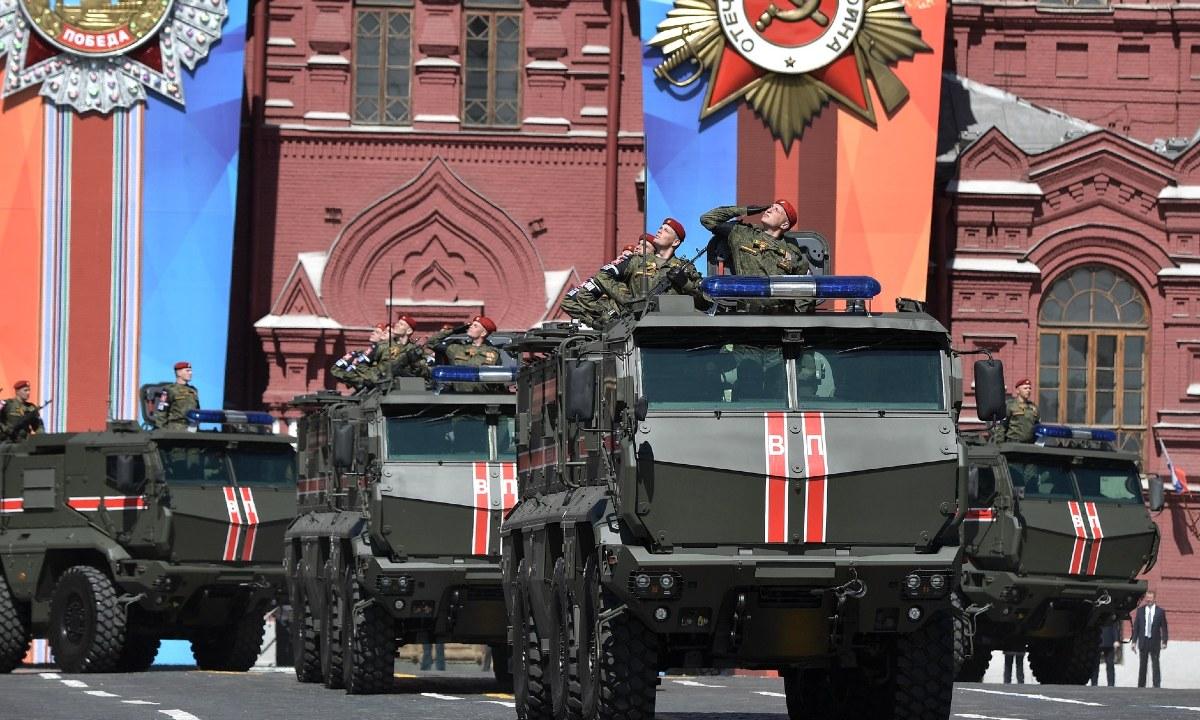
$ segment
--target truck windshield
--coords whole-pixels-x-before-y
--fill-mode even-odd
[[[704,409],[721,408],[786,409],[788,404],[785,362],[781,347],[755,344],[724,344],[683,348],[641,347],[642,391],[652,409]]]
[[[466,410],[460,408],[448,410],[429,408],[407,414],[387,417],[387,460],[404,461],[491,461],[490,442],[495,428],[497,461],[515,460],[514,418],[509,414],[489,419],[482,408]]]
[[[176,445],[158,448],[168,484],[219,484],[260,485],[291,485],[295,484],[297,471],[294,451],[288,446],[257,447],[244,445],[231,449],[221,445]]]
[[[869,344],[840,346],[833,345],[802,348],[796,360],[797,401],[802,409],[865,409],[940,410],[944,408],[941,351],[935,348],[908,348],[884,347]]]
[[[1096,458],[1075,458],[1065,456],[1008,455],[1007,460],[1014,487],[1023,487],[1025,498],[1072,499],[1094,502],[1141,502],[1140,479],[1136,468],[1131,462]]]

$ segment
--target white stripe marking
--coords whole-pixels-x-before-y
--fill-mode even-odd
[[[96,697],[120,697],[120,696],[106,691],[98,690],[89,690],[84,693]]]
[[[85,688],[89,686],[85,683],[78,680],[67,679],[60,681],[66,686],[74,688]]]
[[[160,703],[150,701],[142,700],[124,700],[120,702],[124,704],[137,705],[159,705]]]
[[[1156,705],[1150,706],[1152,707],[1170,709],[1177,709],[1198,712],[1200,712],[1200,707],[1182,706]]]
[[[510,708],[515,708],[516,705],[515,702],[511,702],[495,700],[487,700],[483,701],[477,701],[483,703],[487,703],[501,705]]]
[[[754,691],[754,694],[770,697],[786,698],[786,694],[777,692],[765,691]]]
[[[692,687],[721,688],[727,686],[720,685],[708,684],[700,682],[688,680],[672,680],[673,683],[685,686]]]
[[[157,712],[168,716],[175,720],[201,720],[198,717],[188,712],[178,709],[173,709],[171,710],[160,710]]]
[[[56,680],[60,679],[60,675],[56,673],[51,673],[48,672],[44,673],[39,673],[39,676],[44,679],[52,680]]]
[[[1059,698],[1038,694],[1017,693],[973,688],[959,688],[959,690],[966,692],[973,692],[1023,698],[1068,704],[1080,705],[1098,707],[1104,707],[1104,704],[1064,698]]]
[[[441,700],[462,700],[463,698],[455,696],[439,694],[440,693],[421,693],[422,696]]]
[[[971,720],[1025,720],[1018,718],[1010,718],[990,716],[970,713],[963,714],[955,714],[955,717],[964,718]]]

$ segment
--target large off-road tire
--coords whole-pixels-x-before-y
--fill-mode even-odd
[[[572,650],[568,675],[569,683],[569,714],[571,718],[594,718],[597,712],[600,662],[595,624],[597,616],[600,593],[599,575],[597,558],[593,555],[586,558],[581,584],[577,594],[578,602],[573,629]]]
[[[358,582],[351,573],[345,576],[342,596],[346,599],[345,620],[342,627],[343,683],[348,694],[377,694],[390,690],[393,684],[397,648],[396,633],[391,617],[376,601],[359,607],[363,596]]]
[[[598,639],[600,650],[598,717],[604,720],[653,720],[657,682],[658,642],[656,635],[629,612],[625,611],[611,618],[600,626]],[[598,606],[600,615],[620,604],[615,597],[601,590]]]
[[[126,611],[120,604],[112,581],[101,570],[88,566],[74,566],[65,571],[57,581],[51,601],[50,632],[49,638],[56,662],[63,671],[70,673],[89,673],[110,672],[116,669],[125,644],[126,634]]]
[[[1099,628],[1092,627],[1067,637],[1051,641],[1030,642],[1028,650],[1030,668],[1035,678],[1042,684],[1087,685],[1099,660]]]
[[[573,605],[569,583],[566,560],[561,557],[556,560],[552,575],[552,586],[553,600],[550,608],[552,617],[551,632],[549,639],[548,663],[543,664],[548,672],[550,695],[551,714],[555,720],[566,720],[568,715],[569,676],[573,627]]]
[[[506,644],[495,644],[490,646],[493,674],[501,692],[512,693],[514,680],[511,668],[511,648]]]
[[[343,663],[344,627],[343,619],[346,615],[345,580],[335,563],[331,560],[325,575],[325,600],[321,615],[320,646],[320,657],[322,677],[325,687],[333,689],[343,689],[345,676]]]
[[[293,637],[294,669],[297,680],[302,683],[315,683],[321,681],[320,648],[320,638],[317,620],[314,616],[303,585],[304,579],[299,577],[292,591],[291,599],[293,612],[292,627]]]
[[[522,560],[517,568],[515,581],[509,597],[509,620],[514,640],[512,647],[513,692],[516,704],[516,712],[519,720],[550,720],[550,706],[549,689],[545,681],[540,637],[530,611],[528,602],[527,573],[527,560]]]
[[[4,576],[0,574],[0,673],[12,672],[14,668],[19,667],[25,659],[25,653],[29,653],[29,643],[31,639],[29,629],[29,618],[13,597]]]
[[[265,631],[265,618],[261,608],[252,607],[237,621],[228,625],[206,630],[192,639],[191,645],[193,656],[199,669],[232,672],[245,672],[255,665],[261,648]]]
[[[137,634],[131,633],[127,636],[125,645],[117,664],[117,670],[123,672],[144,672],[150,668],[160,648],[160,638],[152,634]]]
[[[821,668],[804,670],[792,670],[783,673],[788,715],[791,720],[847,720],[876,717],[870,705],[877,698],[869,690],[861,672],[855,668]]]
[[[31,638],[27,614],[16,602],[4,577],[0,574],[0,673],[9,673],[21,664],[27,652]]]
[[[950,717],[954,675],[954,631],[952,615],[947,611],[936,615],[918,630],[897,637],[896,671],[892,688],[892,702],[895,720],[946,720]]]

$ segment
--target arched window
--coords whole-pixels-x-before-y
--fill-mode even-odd
[[[1038,396],[1042,421],[1116,428],[1122,449],[1141,453],[1146,429],[1146,394],[1145,359],[1148,329],[1148,307],[1141,293],[1128,278],[1108,266],[1091,265],[1075,269],[1057,279],[1043,296],[1039,319],[1039,353]]]

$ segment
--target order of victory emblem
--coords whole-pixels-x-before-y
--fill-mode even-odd
[[[701,112],[702,119],[742,97],[761,116],[776,137],[788,147],[831,100],[873,126],[876,116],[867,83],[869,78],[889,118],[908,99],[908,91],[891,68],[901,60],[909,60],[918,52],[931,52],[905,9],[904,0],[677,0],[649,44],[660,49],[665,59],[654,70],[656,76],[678,87],[689,85],[710,70],[707,94]],[[698,67],[688,77],[678,80],[675,72],[690,63]]]
[[[105,113],[144,101],[147,88],[182,106],[184,101],[180,66],[193,70],[220,38],[222,26],[227,16],[226,0],[0,0],[0,57],[8,56],[2,94],[4,98],[40,83],[40,95],[81,112],[93,111]]]

